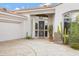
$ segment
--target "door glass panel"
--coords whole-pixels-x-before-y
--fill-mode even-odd
[[[35,23],[35,29],[38,29],[38,23]]]
[[[37,38],[38,34],[38,31],[35,31],[35,35]]]
[[[45,25],[45,30],[47,30],[47,25]]]
[[[39,37],[44,37],[44,31],[39,31]]]
[[[47,37],[47,31],[45,31],[45,37]]]
[[[44,21],[39,21],[39,29],[44,29]]]

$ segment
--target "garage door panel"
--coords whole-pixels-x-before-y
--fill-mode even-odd
[[[22,24],[18,23],[8,23],[0,22],[0,41],[8,40],[21,38],[21,26],[20,25]]]

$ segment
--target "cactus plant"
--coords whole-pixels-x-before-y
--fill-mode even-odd
[[[49,41],[53,41],[53,25],[49,25]]]

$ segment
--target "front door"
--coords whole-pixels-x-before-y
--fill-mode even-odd
[[[39,37],[44,37],[44,24],[45,26],[44,22],[45,21],[39,21]]]
[[[48,36],[48,32],[47,29],[48,27],[46,23],[45,25],[45,21],[38,21],[38,23],[35,23],[35,30],[36,28],[35,33],[35,37],[44,38]]]

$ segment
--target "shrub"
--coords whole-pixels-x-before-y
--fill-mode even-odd
[[[32,37],[28,35],[28,32],[26,32],[26,39],[32,39]]]
[[[79,24],[76,22],[72,22],[71,25],[71,29],[69,42],[70,46],[73,48],[79,49]]]
[[[71,43],[70,45],[72,48],[79,49],[79,43]]]
[[[26,39],[32,39],[32,37],[31,36],[27,36]]]

